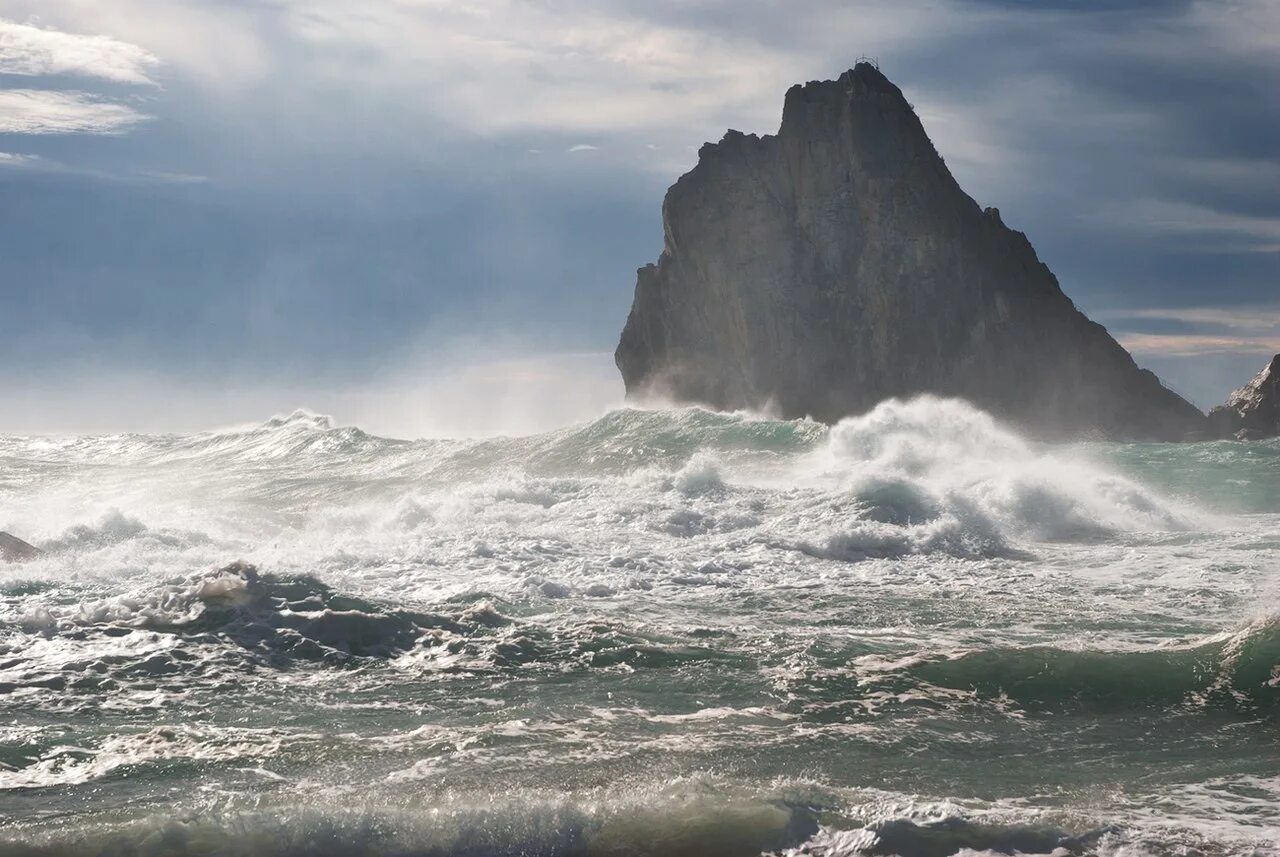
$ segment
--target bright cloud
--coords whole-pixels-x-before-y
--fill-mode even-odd
[[[1210,324],[1234,329],[1254,331],[1274,331],[1280,336],[1280,305],[1237,307],[1159,307],[1135,309],[1111,315],[1112,318],[1120,318],[1174,321],[1195,324]]]
[[[0,133],[25,134],[118,134],[149,118],[130,106],[103,100],[84,92],[22,89],[0,90]]]
[[[145,48],[104,35],[83,35],[0,18],[0,74],[34,77],[65,75],[94,78],[115,83],[155,86],[150,72],[160,61]],[[14,88],[0,90],[0,133],[41,135],[56,134],[118,134],[149,118],[130,105],[81,91]],[[10,166],[20,163],[14,156],[5,160]]]
[[[1244,354],[1280,352],[1280,304],[1253,305],[1220,307],[1209,306],[1136,308],[1107,315],[1123,326],[1125,321],[1165,321],[1187,326],[1187,330],[1171,333],[1121,332],[1116,335],[1119,342],[1135,354],[1154,357],[1191,357],[1210,354]]]
[[[155,85],[150,73],[160,62],[156,57],[142,47],[102,35],[82,35],[0,19],[0,73],[27,76],[50,75],[73,75],[94,77],[121,83]]]
[[[285,3],[283,25],[294,39],[319,51],[337,78],[384,86],[390,81],[412,80],[419,95],[427,93],[434,110],[460,126],[491,135],[523,130],[574,132],[679,131],[705,139],[718,136],[727,125],[771,132],[777,125],[781,93],[794,81],[837,73],[852,64],[851,43],[886,50],[927,41],[921,21],[955,30],[981,25],[981,12],[968,15],[931,0],[864,3],[855,13],[836,4],[821,4],[821,16],[769,4],[748,4],[733,19],[700,10],[613,1],[548,4],[495,0],[487,2],[353,3],[319,0]],[[794,41],[778,37],[791,30]]]
[[[1280,353],[1280,331],[1272,336],[1241,337],[1194,334],[1121,334],[1117,337],[1121,345],[1137,356],[1186,357],[1213,354],[1236,353],[1240,354],[1257,353]]]

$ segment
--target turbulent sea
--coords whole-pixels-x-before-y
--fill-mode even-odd
[[[962,402],[925,399],[886,405],[832,427],[694,410],[617,410],[592,423],[520,439],[406,441],[382,438],[303,412],[247,428],[194,434],[0,439],[0,527],[42,547],[41,558],[0,568],[0,855],[755,855],[759,853],[936,857],[977,852],[1124,855],[1279,855],[1280,832],[1280,442],[1045,446],[1025,441]]]

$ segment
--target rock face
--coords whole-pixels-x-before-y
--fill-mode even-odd
[[[1039,436],[1175,440],[1207,429],[1204,415],[1144,371],[1107,332],[1076,309],[1023,235],[1004,226],[996,209],[983,210],[957,185],[901,91],[870,64],[861,64],[834,80],[790,88],[778,135],[759,137],[730,130],[720,143],[703,145],[697,165],[668,190],[663,207],[665,246],[658,263],[640,269],[632,308],[615,355],[630,397],[658,396],[725,409],[749,408],[828,421],[866,411],[885,398],[927,393],[962,397]]]
[[[38,557],[43,553],[40,549],[6,532],[0,531],[0,561],[8,563],[20,562]]]
[[[1221,438],[1262,439],[1280,436],[1280,354],[1277,354],[1248,384],[1232,392],[1225,404],[1212,409],[1209,418],[1214,436]]]

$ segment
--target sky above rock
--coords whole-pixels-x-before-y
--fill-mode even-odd
[[[635,269],[658,256],[662,193],[726,127],[763,134],[775,131],[789,84],[836,76],[865,54],[902,88],[963,188],[1028,236],[1073,300],[1175,389],[1204,407],[1220,401],[1280,348],[1280,5],[1270,0],[1045,2],[925,0],[755,2],[751,0],[167,0],[0,0],[0,366],[0,431],[186,430],[257,419],[305,406],[380,432],[407,435],[528,431],[592,416],[622,396],[611,354],[630,303]]]

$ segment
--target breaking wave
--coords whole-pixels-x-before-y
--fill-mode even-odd
[[[802,788],[795,794],[724,795],[695,782],[582,801],[561,797],[478,800],[463,804],[446,804],[410,812],[296,808],[283,811],[195,816],[187,819],[133,823],[80,835],[64,833],[40,843],[0,843],[2,857],[82,857],[111,854],[211,857],[223,854],[253,854],[262,857],[349,857],[353,855],[412,857],[609,857],[755,857],[762,854],[823,857],[946,857],[965,853],[1078,855],[1089,852],[1118,832],[1106,827],[1072,834],[1050,826],[968,818],[942,806],[919,806],[900,816],[880,801],[850,807],[810,803]]]
[[[285,669],[301,664],[353,666],[400,657],[405,668],[481,674],[509,670],[670,667],[685,662],[734,659],[731,655],[630,631],[600,620],[553,628],[503,614],[492,596],[471,593],[438,605],[440,612],[394,608],[340,592],[314,577],[262,574],[250,564],[238,562],[179,582],[53,611],[44,608],[19,618],[18,628],[49,640],[67,638],[81,648],[96,635],[105,644],[91,660],[46,662],[41,670],[26,662],[31,654],[47,656],[49,652],[30,651],[30,642],[0,643],[0,655],[11,657],[0,673],[0,693],[18,688],[112,690],[119,681],[146,675],[208,674],[211,665],[196,650],[213,646],[262,666]],[[559,598],[566,594],[544,582],[537,591],[541,597]],[[93,680],[68,682],[66,676],[86,671]]]
[[[1190,709],[1231,710],[1246,714],[1280,715],[1280,616],[1270,616],[1230,633],[1191,643],[1129,650],[1069,649],[1045,646],[981,649],[955,654],[923,656],[879,674],[874,667],[862,676],[872,685],[894,679],[945,689],[971,692],[976,698],[1038,711],[1080,709],[1111,712],[1144,709],[1165,710],[1184,706]]]
[[[849,482],[875,519],[893,522],[931,519],[946,514],[959,518],[976,516],[1002,530],[1040,540],[1091,538],[1116,530],[1184,530],[1192,519],[1187,511],[1138,484],[1076,457],[1034,446],[963,401],[924,397],[907,402],[888,400],[863,417],[844,420],[831,430],[830,447],[833,459],[849,468]]]

